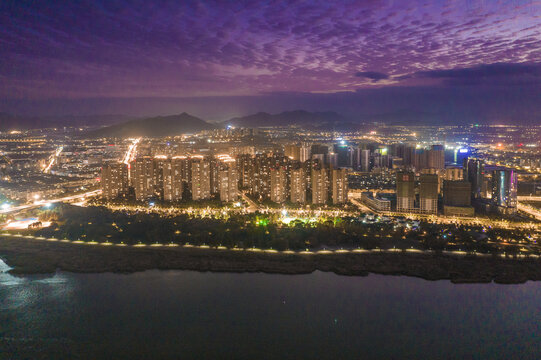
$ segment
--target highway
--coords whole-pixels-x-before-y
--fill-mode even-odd
[[[101,190],[95,190],[84,193],[75,195],[67,196],[59,198],[35,201],[34,203],[11,207],[3,209],[0,209],[0,214],[7,214],[39,207],[49,204],[61,202],[64,202],[83,199],[101,194]]]

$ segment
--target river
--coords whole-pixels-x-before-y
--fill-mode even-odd
[[[364,277],[349,277],[320,272],[304,275],[205,273],[186,271],[149,271],[131,274],[84,274],[58,273],[51,277],[32,276],[20,278],[4,273],[9,268],[0,261],[0,359],[274,359],[449,358],[538,358],[541,353],[541,282],[529,282],[521,285],[467,284],[456,285],[446,281],[433,282],[407,277],[375,275]]]

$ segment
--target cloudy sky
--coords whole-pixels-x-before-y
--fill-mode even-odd
[[[109,112],[138,114],[163,113],[188,110],[207,117],[216,118],[257,110],[276,111],[300,108],[342,111],[351,116],[376,114],[425,113],[441,117],[459,116],[490,121],[537,121],[541,119],[541,1],[455,0],[446,1],[390,0],[337,1],[149,1],[143,0],[41,1],[5,0],[0,3],[0,112],[101,113]]]

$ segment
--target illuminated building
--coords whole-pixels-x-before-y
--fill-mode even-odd
[[[239,187],[243,189],[251,189],[252,185],[254,169],[254,161],[252,155],[244,154],[237,156],[236,161],[237,170],[237,174],[239,179]]]
[[[154,174],[154,159],[149,157],[143,157],[141,158],[137,158],[132,164],[132,183],[135,190],[135,195],[137,200],[144,200],[153,196],[154,196],[154,185],[155,181]]]
[[[444,179],[452,181],[463,180],[463,172],[462,168],[454,167],[450,167],[445,169],[445,174]]]
[[[327,169],[323,167],[316,168],[312,168],[311,175],[312,204],[325,204],[328,200],[328,184],[329,182]]]
[[[113,199],[127,192],[128,184],[128,172],[127,165],[122,163],[111,163],[113,164],[108,164],[102,167],[101,174],[101,180],[102,196],[107,199]]]
[[[474,216],[474,210],[471,204],[471,185],[468,181],[460,180],[445,180],[443,184],[443,195],[444,215],[449,216]]]
[[[309,159],[310,157],[310,148],[306,147],[307,146],[289,145],[285,145],[284,148],[284,155],[290,159],[295,161],[299,161],[303,162]]]
[[[362,149],[361,152],[360,157],[361,155],[360,161],[361,171],[364,172],[369,172],[371,167],[370,166],[370,150],[368,149]]]
[[[504,214],[512,214],[517,212],[517,175],[515,171],[511,169],[497,169],[492,171],[492,195],[491,202],[495,210]]]
[[[182,175],[184,165],[186,158],[175,158],[175,157],[166,161],[163,167],[163,197],[165,201],[177,201],[182,199],[183,188],[183,184]]]
[[[444,154],[444,149],[443,145],[434,145],[426,152],[427,154],[427,167],[430,168],[438,169],[439,170],[444,169],[445,165]]]
[[[420,186],[419,191],[420,209],[421,213],[435,214],[437,213],[438,195],[438,175],[432,174],[422,174],[420,177]]]
[[[333,204],[340,204],[348,202],[348,188],[347,169],[332,169],[331,173],[332,173],[331,179],[332,189],[332,200]]]
[[[191,180],[190,187],[192,195],[192,200],[198,200],[207,199],[211,198],[211,186],[210,171],[211,173],[210,165],[211,167],[210,161],[202,156],[195,156],[191,158]]]
[[[270,175],[271,163],[270,158],[263,154],[257,154],[253,160],[253,167],[251,183],[251,193],[261,199],[270,197]]]
[[[287,197],[287,179],[286,168],[282,166],[271,169],[270,174],[270,179],[271,189],[270,198],[272,202],[282,203],[286,201]]]
[[[220,200],[227,202],[236,201],[238,198],[238,173],[236,165],[235,160],[231,159],[227,159],[220,164],[219,177],[219,188]]]
[[[374,210],[379,211],[391,211],[391,201],[387,199],[379,197],[374,196],[372,193],[368,192],[363,192],[361,195],[361,201],[369,207]]]
[[[410,211],[414,209],[415,197],[414,176],[414,172],[399,172],[396,176],[396,183],[397,205],[397,211]]]
[[[471,183],[471,195],[472,199],[478,199],[482,197],[482,192],[484,180],[485,172],[485,165],[483,160],[477,159],[468,158],[464,160],[463,173],[464,173],[463,178]]]
[[[296,168],[291,171],[290,191],[290,198],[292,203],[298,203],[302,204],[306,203],[306,183],[305,170],[301,167]]]

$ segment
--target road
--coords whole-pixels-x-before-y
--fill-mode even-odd
[[[137,148],[138,143],[140,142],[141,138],[138,138],[133,140],[132,144],[130,144],[126,153],[122,161],[124,164],[128,165],[135,159]]]
[[[520,201],[541,201],[541,196],[517,196],[517,200]]]
[[[45,200],[40,200],[35,202],[31,204],[27,204],[13,207],[8,207],[10,208],[0,210],[0,214],[5,214],[12,213],[24,210],[40,207],[50,203],[54,203],[78,200],[99,195],[101,194],[101,190],[94,190],[85,193],[58,198]]]
[[[530,206],[523,204],[521,204],[520,201],[517,205],[517,208],[518,210],[533,216],[534,217],[538,220],[541,220],[541,211],[538,210]]]
[[[247,196],[244,192],[240,191],[242,197],[244,201],[245,201],[249,204],[248,209],[249,212],[254,212],[259,210],[259,208],[257,204]]]
[[[360,211],[361,209],[361,212],[369,213],[373,213],[374,211],[365,205],[358,199],[353,197],[349,197],[350,202],[359,208]]]
[[[51,155],[48,165],[44,168],[43,172],[46,173],[48,173],[56,160],[56,159],[60,154],[63,150],[63,146],[60,146],[60,147],[56,149],[55,154]]]

